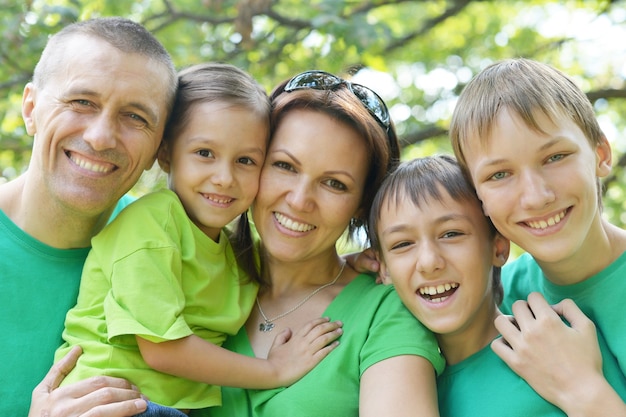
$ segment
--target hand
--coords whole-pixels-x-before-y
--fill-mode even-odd
[[[493,341],[491,347],[496,354],[546,400],[554,404],[570,416],[613,415],[624,415],[624,404],[602,375],[602,359],[595,326],[592,321],[585,316],[572,300],[566,299],[551,307],[540,293],[531,293],[526,301],[516,301],[512,308],[514,318],[503,316],[496,317],[495,326],[503,337]],[[569,324],[562,322],[561,315]]]
[[[361,252],[348,254],[343,256],[344,259],[349,266],[355,270],[360,273],[378,273],[380,269],[380,265],[377,259],[375,252],[370,247]],[[380,278],[376,281],[380,283]]]
[[[277,335],[268,354],[268,360],[276,371],[281,384],[287,386],[297,381],[312,369],[333,350],[340,344],[337,340],[343,332],[341,321],[330,322],[328,318],[319,318],[311,321],[294,333],[290,329],[286,329]]]
[[[131,386],[127,381],[117,378],[102,376],[95,377],[59,388],[60,383],[74,367],[82,350],[77,345],[67,355],[53,366],[40,384],[33,391],[29,417],[45,416],[49,417],[98,416],[121,417],[132,416],[145,411],[147,404],[142,398],[136,387]]]

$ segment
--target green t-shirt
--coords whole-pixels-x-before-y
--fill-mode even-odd
[[[236,263],[235,254],[223,230],[218,242],[213,241],[189,220],[178,197],[171,190],[162,190],[142,197],[125,210],[92,240],[92,249],[85,263],[77,305],[68,313],[63,337],[66,342],[56,354],[57,361],[74,345],[81,345],[83,352],[76,366],[63,383],[68,383],[103,374],[125,378],[135,384],[152,402],[180,409],[200,408],[220,404],[220,388],[155,371],[146,364],[138,350],[135,334],[155,342],[179,339],[193,334],[220,346],[228,335],[236,334],[249,315],[257,293],[257,285],[245,280]]]
[[[44,244],[27,234],[15,224],[0,209],[0,314],[3,318],[0,325],[4,339],[0,346],[0,355],[2,359],[0,366],[0,416],[26,416],[29,410],[32,390],[45,376],[52,364],[55,351],[62,342],[61,336],[66,313],[76,302],[81,273],[89,248],[75,249],[57,249]],[[114,215],[135,199],[124,197],[118,202]]]
[[[448,365],[442,374],[437,378],[437,385],[440,417],[462,417],[469,416],[492,417],[526,417],[530,416],[553,417],[561,417],[567,415],[558,408],[542,398],[520,377],[511,370],[492,350],[489,345],[456,365]],[[606,345],[601,343],[605,365],[605,374],[618,393],[624,398],[626,391],[626,381],[618,370],[615,360],[606,350]]]
[[[626,252],[599,273],[577,284],[561,286],[554,284],[547,280],[536,261],[527,253],[503,267],[502,276],[505,297],[502,307],[502,311],[510,315],[510,308],[514,301],[527,298],[528,294],[534,291],[542,293],[550,304],[554,304],[566,298],[572,299],[578,306],[595,324],[601,337],[605,339],[611,353],[617,358],[622,374],[626,376],[626,328],[623,323],[626,312],[624,297],[626,293]]]
[[[247,390],[223,387],[223,406],[196,412],[193,416],[206,415],[217,417],[240,417],[253,416],[257,417],[296,416],[300,417],[339,416],[343,417],[358,416],[360,378],[364,371],[377,362],[400,355],[420,355],[431,361],[437,373],[442,371],[445,363],[433,335],[411,315],[401,302],[392,286],[377,285],[372,276],[360,275],[342,290],[322,315],[344,322],[344,333],[340,339],[340,345],[309,373],[289,387],[267,390]],[[250,356],[254,356],[244,327],[235,337],[229,339],[224,346],[236,352]]]

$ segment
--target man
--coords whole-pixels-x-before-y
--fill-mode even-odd
[[[173,102],[176,88],[176,73],[169,54],[143,26],[122,18],[101,18],[72,24],[50,39],[35,69],[33,81],[24,88],[22,111],[27,131],[35,138],[28,171],[16,179],[0,186],[0,312],[3,318],[0,324],[5,339],[0,346],[3,359],[0,369],[0,415],[27,415],[31,393],[51,365],[55,349],[60,345],[65,313],[75,304],[83,262],[88,252],[91,239],[126,202],[123,196],[136,182],[144,170],[151,167]],[[94,409],[101,415],[124,416],[137,414],[145,408],[145,403],[129,382],[107,377],[95,378],[54,391],[66,371],[71,368],[80,351],[76,349],[55,367],[33,393],[30,415],[78,415]]]

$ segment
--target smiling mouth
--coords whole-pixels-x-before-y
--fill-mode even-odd
[[[222,205],[226,205],[229,204],[235,200],[232,198],[219,198],[207,194],[203,194],[204,198],[214,203]]]
[[[459,284],[452,282],[450,283],[442,284],[435,286],[427,286],[419,288],[419,293],[421,297],[431,302],[438,303],[443,302],[453,294],[459,286]]]
[[[66,154],[71,161],[79,167],[85,170],[90,171],[96,173],[107,173],[112,171],[116,169],[115,165],[107,163],[97,163],[93,161],[82,158],[74,153],[67,151]]]
[[[542,230],[555,225],[559,223],[565,216],[568,210],[563,210],[563,211],[545,220],[533,221],[524,222],[527,226],[533,229],[538,229]]]
[[[293,220],[278,212],[273,212],[274,216],[280,225],[284,227],[289,230],[299,232],[306,232],[312,230],[316,228],[316,226],[308,224],[297,222]]]

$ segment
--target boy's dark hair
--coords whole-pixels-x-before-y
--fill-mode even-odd
[[[430,199],[442,200],[445,196],[442,191],[447,193],[455,201],[481,205],[481,203],[472,187],[465,178],[455,158],[445,155],[437,155],[432,157],[417,158],[403,163],[392,173],[385,180],[379,189],[373,202],[369,220],[371,233],[370,240],[373,248],[379,255],[381,251],[380,242],[377,235],[377,224],[379,220],[383,205],[399,204],[403,199],[409,199],[415,206],[419,207]],[[503,297],[503,290],[500,277],[501,268],[493,266],[492,280],[494,300],[498,306],[501,302]],[[490,219],[485,217],[491,237],[495,236],[497,231]]]

